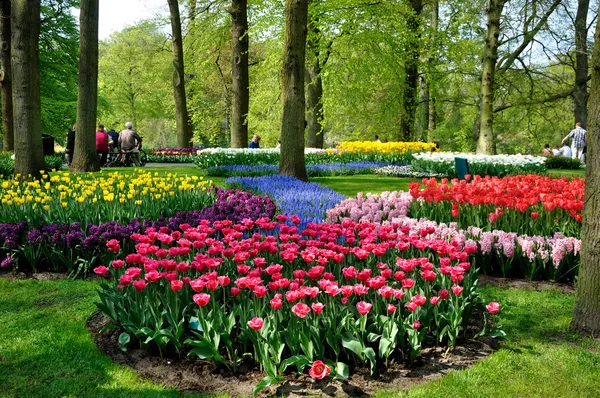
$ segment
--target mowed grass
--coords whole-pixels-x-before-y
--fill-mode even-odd
[[[164,389],[162,385],[141,378],[130,368],[112,363],[111,359],[99,352],[85,326],[86,321],[95,311],[97,281],[17,281],[0,278],[0,397],[165,397],[194,396]],[[600,345],[592,340],[570,335],[567,331],[572,312],[574,296],[552,291],[541,292],[485,287],[480,290],[486,300],[498,300],[503,308],[500,319],[509,338],[499,350],[469,369],[453,372],[441,379],[417,387],[407,392],[380,392],[380,397],[597,397],[600,390]]]

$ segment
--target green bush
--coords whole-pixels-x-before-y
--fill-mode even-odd
[[[581,164],[579,160],[566,157],[562,156],[549,156],[546,161],[546,169],[564,169],[575,170],[580,168]]]
[[[14,159],[12,159],[13,153],[8,152],[0,153],[0,174],[1,178],[12,178],[14,174],[15,168],[14,163]],[[57,154],[52,156],[47,156],[44,158],[46,166],[47,171],[57,170],[61,169],[65,161],[65,154]]]
[[[3,152],[5,153],[0,153],[0,176],[2,176],[2,178],[11,178],[14,174],[14,161],[15,160],[11,159],[12,154],[7,152]]]
[[[64,154],[62,156],[60,155],[47,156],[43,159],[45,159],[46,168],[48,171],[57,170],[61,169],[64,163],[65,163]]]

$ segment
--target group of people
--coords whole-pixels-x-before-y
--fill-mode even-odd
[[[101,166],[105,166],[107,162],[109,153],[117,151],[120,156],[130,156],[137,167],[141,164],[139,150],[141,149],[142,139],[133,128],[132,122],[127,122],[124,130],[119,133],[112,129],[107,132],[103,124],[99,124],[96,133],[96,151],[100,161]],[[68,165],[71,166],[75,147],[76,124],[72,131],[67,134],[67,138],[65,152]]]
[[[586,140],[587,132],[584,128],[583,130],[581,122],[577,122],[575,128],[568,135],[564,137],[561,143],[562,147],[557,146],[553,149],[551,149],[549,144],[546,144],[542,152],[542,156],[561,156],[579,160],[583,164],[585,163],[586,149]],[[571,146],[568,146],[566,143],[569,138],[571,138]]]

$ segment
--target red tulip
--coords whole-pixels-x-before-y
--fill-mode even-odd
[[[325,305],[321,303],[313,303],[311,306],[312,311],[316,313],[321,313],[323,310]]]
[[[486,306],[487,310],[492,314],[496,314],[499,312],[500,308],[500,307],[499,303],[495,302],[491,302],[487,305]]]
[[[99,275],[104,275],[110,270],[106,267],[104,266],[101,266],[94,268],[93,272]]]
[[[171,288],[174,291],[178,291],[182,289],[184,285],[184,282],[181,280],[174,280],[170,282]]]
[[[209,302],[211,297],[209,294],[203,293],[199,293],[201,294],[195,294],[193,297],[194,302],[199,306],[201,307],[206,306]]]
[[[530,215],[533,220],[536,220],[538,218],[539,214],[538,212],[531,212],[531,215]]]
[[[291,310],[294,314],[300,318],[305,318],[310,312],[310,307],[307,305],[303,303],[297,303],[297,304],[293,306]]]
[[[260,318],[256,317],[246,323],[252,328],[252,329],[256,331],[260,330],[263,326],[264,322],[263,318]]]
[[[413,329],[418,330],[421,326],[421,324],[419,320],[415,320],[412,325]]]
[[[312,378],[317,379],[322,379],[326,377],[330,374],[331,370],[329,367],[320,360],[316,360],[313,364],[309,371],[309,374]]]
[[[464,288],[461,286],[456,285],[452,286],[452,291],[455,295],[459,295],[463,292]]]
[[[372,307],[372,304],[362,301],[361,301],[356,304],[357,311],[358,309],[359,314],[364,315],[368,314]]]
[[[142,291],[145,289],[146,285],[146,284],[145,280],[141,279],[140,279],[133,282],[133,285],[136,290],[141,292]]]

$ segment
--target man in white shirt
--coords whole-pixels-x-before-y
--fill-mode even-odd
[[[583,129],[581,123],[577,122],[575,127],[562,141],[563,145],[567,139],[572,137],[572,143],[571,147],[572,151],[572,158],[581,160],[581,156],[586,143],[586,139],[587,131]]]
[[[559,155],[561,156],[568,157],[568,158],[572,157],[572,153],[571,148],[567,145],[563,145],[563,146],[559,151]]]

